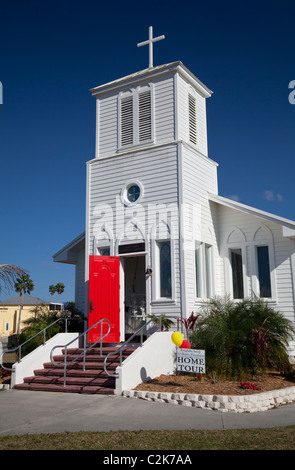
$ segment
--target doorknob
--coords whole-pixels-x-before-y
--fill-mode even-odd
[[[92,312],[93,308],[93,303],[91,299],[90,301],[90,312]]]

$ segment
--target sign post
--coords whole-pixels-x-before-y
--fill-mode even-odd
[[[184,349],[178,348],[177,351],[177,371],[192,373],[205,374],[205,350]]]

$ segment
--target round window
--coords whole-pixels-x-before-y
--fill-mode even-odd
[[[127,188],[127,198],[130,203],[136,202],[140,195],[140,187],[134,183]]]
[[[122,187],[120,195],[122,203],[130,207],[137,205],[141,200],[143,196],[144,192],[144,190],[143,186],[140,181],[136,180],[130,180],[128,183],[127,181],[123,187]]]

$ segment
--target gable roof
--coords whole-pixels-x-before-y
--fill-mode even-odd
[[[38,298],[25,294],[24,297],[23,301],[23,305],[29,305],[44,304],[49,305],[49,302],[43,300],[39,298]],[[20,305],[21,301],[21,295],[17,294],[17,295],[1,300],[0,301],[0,305]]]
[[[148,78],[152,78],[156,77],[161,74],[171,72],[178,72],[184,76],[191,84],[197,88],[202,95],[206,97],[210,97],[213,92],[203,83],[180,61],[175,61],[175,62],[148,68],[126,76],[93,88],[89,90],[93,96],[97,96],[103,93],[108,92],[117,88],[120,88],[128,83],[128,86],[144,79]]]
[[[251,207],[228,198],[222,197],[218,195],[208,193],[209,200],[216,203],[232,209],[240,211],[244,213],[270,221],[280,225],[284,227],[283,234],[284,236],[295,237],[295,221],[290,220],[255,208]]]
[[[78,260],[77,256],[85,246],[85,232],[81,234],[52,256],[54,261],[54,262],[58,262],[71,264],[75,264]]]

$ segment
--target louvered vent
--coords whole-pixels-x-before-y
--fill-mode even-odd
[[[197,143],[197,136],[196,115],[196,102],[195,98],[191,95],[189,93],[188,97],[189,113],[189,141],[196,145]]]
[[[151,91],[146,91],[139,94],[139,142],[151,140]]]
[[[121,99],[121,146],[133,144],[133,100],[132,96],[129,96]]]

